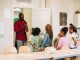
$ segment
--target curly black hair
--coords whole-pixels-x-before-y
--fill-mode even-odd
[[[65,33],[63,34],[66,35],[68,31],[68,27],[64,27],[60,30]]]
[[[39,35],[41,31],[40,28],[37,27],[33,29],[35,30],[32,31],[32,35],[35,36]]]

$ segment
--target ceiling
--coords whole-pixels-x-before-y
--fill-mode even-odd
[[[24,2],[31,3],[32,0],[16,0],[19,2]]]

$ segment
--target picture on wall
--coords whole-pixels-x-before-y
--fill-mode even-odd
[[[67,13],[61,12],[60,13],[60,26],[66,26],[67,24]]]

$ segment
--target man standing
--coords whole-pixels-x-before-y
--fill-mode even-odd
[[[27,39],[26,32],[28,32],[28,28],[27,23],[24,19],[24,15],[25,14],[21,13],[19,15],[19,21],[18,19],[14,25],[14,29],[16,33],[16,37],[17,47],[17,52],[19,52],[19,47],[21,46],[25,46],[27,42]]]

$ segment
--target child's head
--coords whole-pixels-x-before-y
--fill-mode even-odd
[[[35,28],[32,28],[31,30],[31,34],[32,34]]]
[[[36,36],[40,34],[41,31],[40,28],[36,27],[36,29],[35,27],[32,33],[32,35]]]
[[[48,33],[51,39],[53,38],[53,34],[52,27],[50,24],[47,24],[45,27],[46,32]]]
[[[70,25],[69,28],[69,33],[77,32],[77,31],[76,27],[72,24],[68,24]]]
[[[52,26],[49,24],[48,23],[45,27],[46,32],[51,31],[52,30]]]
[[[63,27],[60,31],[59,36],[62,37],[66,35],[68,31],[68,27]]]

